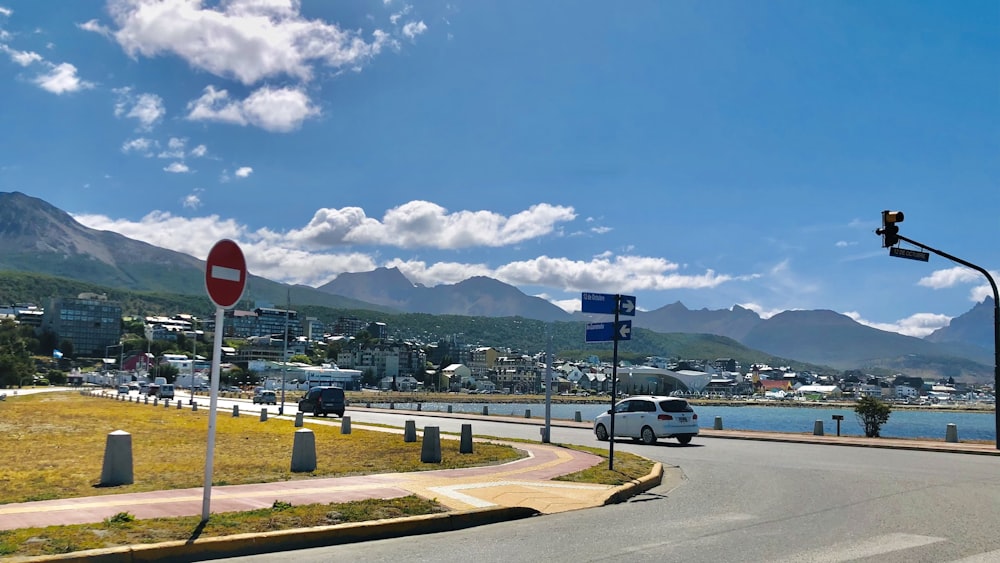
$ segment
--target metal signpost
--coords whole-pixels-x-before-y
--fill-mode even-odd
[[[213,356],[211,365],[208,440],[205,470],[202,516],[203,523],[209,519],[216,427],[216,417],[220,372],[221,351],[225,309],[233,307],[241,298],[246,284],[247,274],[245,258],[239,246],[232,240],[224,239],[217,242],[212,248],[206,260],[205,282],[208,295],[216,306]]]
[[[636,298],[632,296],[613,294],[582,293],[582,313],[614,314],[614,323],[588,323],[586,330],[586,342],[613,342],[613,355],[609,443],[609,470],[614,470],[615,405],[617,393],[617,384],[618,341],[631,339],[631,321],[619,321],[619,315],[634,316]]]

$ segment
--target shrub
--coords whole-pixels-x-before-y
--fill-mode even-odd
[[[864,429],[866,437],[880,437],[880,427],[888,421],[891,411],[889,405],[874,397],[869,397],[865,396],[859,400],[854,409],[860,422]]]

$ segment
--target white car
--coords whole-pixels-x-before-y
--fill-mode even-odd
[[[688,444],[699,432],[697,415],[685,399],[665,396],[633,396],[618,402],[614,408],[614,437],[625,437],[640,441],[645,444],[653,444],[660,438],[675,438],[682,444]],[[594,424],[594,431],[598,440],[604,441],[608,440],[611,432],[612,415],[610,410],[596,417]]]

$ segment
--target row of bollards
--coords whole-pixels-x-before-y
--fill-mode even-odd
[[[957,425],[953,423],[946,424],[945,442],[952,443],[959,443]],[[824,436],[824,425],[823,420],[819,419],[814,421],[813,435],[818,436]],[[841,422],[843,419],[843,415],[833,415],[833,419],[836,423],[836,435],[841,436]],[[723,421],[721,416],[715,416],[713,430],[723,430]]]

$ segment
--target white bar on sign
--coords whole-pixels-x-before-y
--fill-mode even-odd
[[[217,279],[221,279],[235,282],[239,282],[241,277],[241,270],[215,265],[212,265],[211,277]]]

